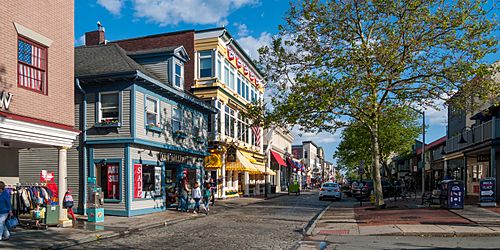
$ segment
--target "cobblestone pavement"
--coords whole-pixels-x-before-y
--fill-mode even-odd
[[[104,249],[122,249],[126,248],[141,249],[264,249],[291,249],[303,236],[303,231],[307,224],[320,212],[329,205],[331,201],[318,201],[317,191],[308,193],[303,193],[299,196],[284,196],[264,201],[254,201],[242,199],[236,201],[220,202],[208,216],[198,215],[195,219],[164,227],[131,234],[121,238],[115,238],[72,247],[71,249]]]

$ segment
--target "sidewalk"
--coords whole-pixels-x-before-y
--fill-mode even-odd
[[[174,209],[169,210],[152,214],[143,215],[131,217],[105,216],[105,221],[102,223],[89,223],[84,220],[77,220],[76,226],[69,228],[50,227],[46,230],[27,230],[19,228],[12,230],[11,240],[0,242],[0,248],[5,249],[55,249],[113,237],[122,236],[127,234],[154,228],[167,226],[179,223],[188,220],[200,218],[207,215],[202,214],[184,213],[179,212]],[[223,200],[217,200],[214,207],[210,207],[210,214],[216,214],[222,212],[229,208],[249,205],[263,200],[263,198],[235,198]],[[286,195],[286,193],[268,195],[268,199]]]
[[[357,204],[353,204],[349,207],[340,208],[338,204],[333,203],[317,220],[314,229],[310,230],[311,234],[308,238],[318,240],[324,240],[333,235],[374,235],[379,236],[383,235],[390,236],[437,236],[441,237],[452,236],[500,236],[500,214],[494,212],[486,209],[475,206],[467,206],[462,210],[448,210],[440,208],[419,208],[418,203],[419,199],[394,202],[387,201],[387,209],[377,210],[372,206],[367,206],[361,207]]]

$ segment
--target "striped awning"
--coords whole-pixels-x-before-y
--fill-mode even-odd
[[[221,158],[219,154],[212,154],[210,155],[205,157],[204,161],[205,163],[205,169],[217,169],[222,168],[222,162]]]
[[[252,174],[259,173],[259,170],[251,163],[249,159],[247,159],[238,149],[237,154],[237,161],[235,162],[226,162],[226,171],[240,171],[252,173]]]

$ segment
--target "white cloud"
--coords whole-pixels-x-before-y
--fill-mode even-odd
[[[75,39],[74,44],[76,46],[84,45],[85,43],[85,35],[80,36],[79,38]]]
[[[266,32],[262,32],[258,38],[256,38],[252,36],[241,37],[237,40],[238,42],[243,48],[248,55],[255,60],[258,60],[259,57],[258,50],[262,46],[270,44],[272,42],[272,38],[271,34]]]
[[[133,3],[136,17],[149,19],[147,20],[164,25],[175,25],[181,22],[195,24],[228,24],[227,17],[232,12],[244,6],[249,5],[257,4],[259,0],[186,0],[182,1],[172,0],[133,0]]]
[[[323,144],[327,144],[336,143],[340,142],[341,138],[340,136],[341,134],[341,129],[337,130],[334,134],[327,132],[314,133],[310,133],[304,132],[299,130],[299,127],[295,126],[292,130],[292,131],[295,136],[294,140],[294,144],[299,144],[303,141],[311,141],[319,145],[320,146]]]
[[[446,125],[448,116],[447,107],[444,103],[444,101],[440,99],[439,99],[435,101],[435,104],[436,108],[432,107],[427,107],[425,110],[426,119],[426,123],[430,125]]]
[[[237,27],[238,30],[237,35],[240,37],[244,37],[248,36],[250,32],[246,24],[242,23],[236,23],[238,22],[234,23],[234,26]]]
[[[115,15],[119,15],[121,12],[121,10],[124,5],[124,0],[97,0],[97,3],[105,8],[110,12]]]

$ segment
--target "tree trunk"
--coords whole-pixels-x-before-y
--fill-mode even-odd
[[[380,208],[384,205],[383,192],[382,190],[380,168],[381,167],[380,160],[380,154],[378,128],[378,121],[375,121],[373,125],[370,130],[371,137],[372,159],[372,168],[373,174],[372,172],[374,187],[375,205]]]

